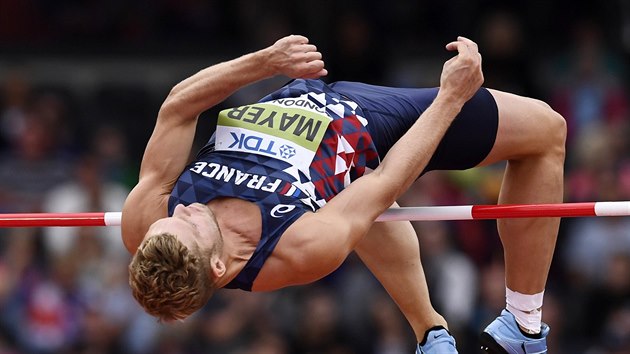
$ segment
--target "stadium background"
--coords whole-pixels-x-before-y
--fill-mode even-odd
[[[480,43],[487,86],[544,99],[567,118],[569,129],[565,202],[630,200],[630,77],[630,0],[509,2],[485,0],[417,1],[319,1],[315,2],[166,0],[147,1],[101,0],[86,1],[0,0],[0,212],[40,211],[69,212],[120,210],[125,196],[136,181],[139,161],[161,102],[173,84],[204,67],[264,46],[289,33],[304,34],[322,50],[330,74],[327,80],[359,80],[374,84],[436,86],[443,61],[450,56],[442,47],[457,35],[465,35]],[[112,228],[36,229],[0,229],[0,353],[132,353],[267,353],[392,354],[413,352],[414,338],[406,322],[383,290],[354,256],[336,272],[317,284],[261,294],[221,291],[197,316],[176,325],[160,324],[143,313],[129,294],[126,270],[128,256],[121,246],[119,231]],[[550,353],[630,353],[630,218],[564,219],[546,293],[544,319],[551,327]],[[493,221],[416,223],[434,305],[447,317],[461,353],[473,353],[478,332],[497,315],[504,303],[502,252]],[[460,173],[431,172],[404,198],[407,205],[495,204],[503,165]],[[283,83],[281,78],[252,86],[230,98],[223,106],[248,102]],[[198,145],[207,137],[214,109],[201,119]]]

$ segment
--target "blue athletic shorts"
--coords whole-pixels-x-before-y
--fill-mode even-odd
[[[359,105],[369,123],[367,128],[371,135],[377,148],[381,160],[398,139],[409,129],[434,99],[438,91],[438,88],[397,88],[371,85],[361,83],[340,81],[328,85],[335,91],[347,97]],[[498,110],[494,99],[487,89],[481,88],[465,105],[446,133],[424,172],[435,170],[463,170],[477,166],[488,155],[494,144],[498,127]]]

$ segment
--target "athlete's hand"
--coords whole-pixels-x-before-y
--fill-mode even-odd
[[[446,49],[450,51],[458,51],[457,55],[444,63],[440,83],[440,95],[448,97],[449,99],[462,105],[471,98],[480,87],[484,80],[481,65],[482,59],[477,44],[469,39],[459,36],[456,41],[451,42],[446,45]]]
[[[308,43],[308,39],[300,35],[291,35],[280,39],[271,46],[266,49],[267,57],[267,63],[273,71],[274,74],[280,74],[288,76],[292,78],[317,78],[327,75],[327,71],[324,67],[324,63],[322,59],[322,54],[318,52],[316,46]]]

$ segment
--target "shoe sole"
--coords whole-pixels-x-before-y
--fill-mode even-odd
[[[509,354],[505,349],[496,342],[494,338],[484,331],[479,337],[480,349],[480,354]]]

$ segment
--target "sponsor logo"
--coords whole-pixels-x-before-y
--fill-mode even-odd
[[[229,149],[247,150],[253,152],[259,152],[275,156],[280,155],[283,159],[288,159],[296,155],[296,149],[290,145],[284,144],[277,148],[275,148],[276,142],[259,136],[249,135],[242,133],[238,134],[234,132],[230,132],[230,136],[232,137],[232,141],[228,148]]]
[[[275,218],[280,218],[284,216],[283,214],[289,213],[295,209],[295,205],[278,204],[271,209],[270,215]]]
[[[279,152],[282,158],[286,159],[290,159],[292,157],[296,155],[296,150],[294,147],[287,145],[283,145],[279,148]]]

